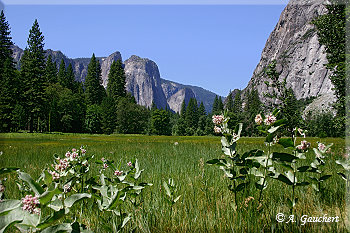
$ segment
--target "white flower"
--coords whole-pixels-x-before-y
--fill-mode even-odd
[[[324,153],[326,148],[326,146],[322,143],[318,143],[318,148],[320,152]]]
[[[212,118],[213,122],[215,125],[219,125],[223,123],[224,119],[224,116],[222,115],[213,115]]]
[[[261,115],[262,114],[257,114],[259,115],[256,115],[255,119],[255,123],[259,125],[261,125],[263,123],[263,119]]]
[[[276,121],[276,117],[270,113],[271,114],[268,114],[264,121],[265,125],[271,125]]]
[[[214,132],[218,134],[222,132],[222,129],[219,127],[215,126],[214,128]]]
[[[116,170],[114,173],[115,176],[121,176],[123,173],[123,171]]]

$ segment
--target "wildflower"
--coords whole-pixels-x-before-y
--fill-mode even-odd
[[[65,156],[68,158],[72,157],[71,156],[71,154],[68,150],[68,152],[66,152]]]
[[[76,152],[78,150],[74,148],[73,147],[72,152]]]
[[[223,123],[224,119],[224,116],[222,115],[213,115],[212,118],[213,122],[215,125],[219,125]]]
[[[105,169],[109,167],[108,164],[104,163],[103,165],[103,169]]]
[[[132,167],[132,165],[133,165],[131,161],[130,160],[127,164],[127,166]]]
[[[279,142],[279,140],[278,136],[275,136],[273,139],[273,144],[275,144]]]
[[[0,184],[0,191],[2,194],[5,190],[5,186],[2,184]]]
[[[175,142],[174,145],[176,146],[180,143],[177,142]]]
[[[54,180],[58,180],[60,177],[60,175],[55,171],[49,171],[51,170],[47,171],[52,175],[52,179]]]
[[[59,159],[59,163],[55,165],[55,170],[59,171],[63,171],[66,170],[69,165],[69,163],[67,159]]]
[[[262,114],[257,114],[259,115],[256,115],[255,119],[255,123],[259,125],[261,125],[263,123],[263,119],[261,115]]]
[[[73,160],[74,159],[78,157],[78,153],[77,152],[73,152],[72,155]]]
[[[86,150],[85,149],[81,147],[80,149],[82,154],[85,154],[86,152]]]
[[[276,117],[270,113],[271,114],[268,114],[264,121],[265,125],[271,125],[276,121]]]
[[[214,128],[214,132],[218,134],[222,132],[222,129],[219,127],[215,126]]]
[[[323,153],[325,152],[326,146],[322,143],[318,143],[318,150]]]
[[[26,195],[25,198],[22,198],[22,203],[23,205],[22,209],[29,212],[29,213],[34,214],[32,213],[39,214],[40,214],[40,208],[39,208],[36,206],[40,204],[39,201],[38,196]]]
[[[304,140],[300,142],[302,143],[296,147],[298,150],[306,150],[310,147],[310,143]]]
[[[116,170],[114,173],[115,176],[121,176],[123,173],[123,171]]]
[[[67,193],[71,191],[72,189],[72,188],[69,184],[65,184],[63,187],[64,193]]]
[[[106,160],[103,156],[101,159],[102,162],[106,162]]]

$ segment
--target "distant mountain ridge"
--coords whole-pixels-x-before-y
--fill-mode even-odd
[[[135,98],[138,104],[148,107],[151,107],[153,101],[159,108],[169,108],[175,112],[179,112],[184,99],[187,105],[190,98],[195,97],[198,103],[203,102],[207,112],[211,111],[216,94],[212,92],[196,86],[186,85],[160,78],[160,73],[157,64],[153,61],[146,58],[141,58],[135,55],[124,61],[126,80],[126,88]],[[72,64],[77,80],[84,83],[87,73],[87,68],[91,58],[76,58],[72,59],[67,57],[60,51],[54,51],[50,49],[46,49],[46,58],[50,55],[58,67],[62,58],[65,62],[66,66]],[[97,57],[101,65],[103,85],[106,88],[108,81],[108,75],[110,67],[113,61],[120,60],[123,62],[120,52],[116,51],[107,57]],[[17,62],[17,68],[19,68],[19,63],[24,51],[16,45],[12,47],[14,60]]]

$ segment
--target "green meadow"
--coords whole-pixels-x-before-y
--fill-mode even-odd
[[[345,140],[338,138],[307,138],[312,147],[317,147],[317,141],[327,144],[334,144],[327,156],[326,171],[333,176],[323,183],[324,191],[317,193],[312,189],[311,185],[296,188],[296,195],[299,199],[295,209],[295,223],[276,222],[276,214],[282,213],[289,217],[289,210],[286,200],[291,194],[291,188],[282,182],[271,180],[263,194],[263,206],[257,206],[258,190],[253,186],[246,190],[244,195],[239,195],[238,206],[234,205],[234,195],[228,190],[229,181],[221,170],[216,167],[205,164],[208,160],[222,157],[220,137],[201,137],[122,135],[52,134],[0,134],[0,167],[17,167],[37,179],[43,169],[52,165],[54,153],[62,157],[68,150],[85,145],[88,153],[95,155],[94,160],[105,158],[125,164],[132,159],[138,158],[140,164],[140,168],[145,170],[142,174],[142,181],[154,184],[143,190],[137,208],[129,202],[125,208],[132,214],[132,218],[125,228],[125,233],[134,230],[138,232],[317,232],[347,232],[346,226],[347,220],[345,199],[346,191],[345,181],[336,172],[341,170],[340,166],[335,164],[335,160],[342,158],[345,154]],[[90,200],[81,203],[72,213],[77,220],[86,225],[95,232],[106,232],[104,226],[112,223],[106,214],[101,214],[95,204]],[[237,148],[239,153],[256,148],[266,150],[264,143],[264,138],[240,138]],[[173,178],[177,188],[176,194],[181,196],[178,202],[171,206],[166,200],[165,192],[162,186],[162,182]],[[21,198],[21,194],[15,183],[16,173],[0,178],[7,178],[5,194],[7,198],[16,199]],[[339,216],[339,222],[327,223],[307,223],[303,226],[300,220],[302,215],[315,216]],[[315,158],[314,152],[307,152],[305,164],[310,164]],[[92,161],[92,174],[97,174],[102,167]],[[308,173],[302,173],[297,180],[308,180]],[[283,146],[275,145],[273,149],[279,151],[284,151]],[[62,221],[68,221],[73,216],[68,216]],[[244,199],[250,196],[254,198]]]

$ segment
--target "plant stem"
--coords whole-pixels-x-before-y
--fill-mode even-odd
[[[268,166],[269,158],[271,150],[271,145],[269,142],[268,151],[267,158],[265,166],[264,174],[264,178],[261,190],[260,189],[259,200],[260,205],[261,203],[262,194],[266,181],[267,172]]]

